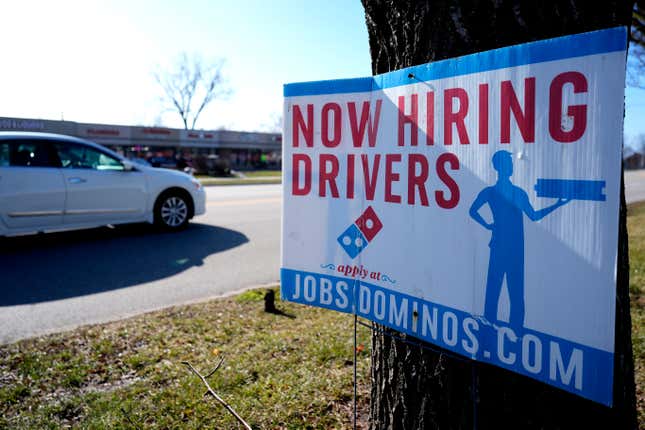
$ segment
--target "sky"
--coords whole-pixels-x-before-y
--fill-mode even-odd
[[[302,0],[246,0],[242,2],[194,0],[70,0],[48,1],[22,0],[4,2],[0,19],[0,50],[3,60],[0,67],[0,116],[18,117],[132,125],[164,125],[170,127],[183,127],[179,116],[160,101],[161,90],[154,77],[154,71],[170,70],[180,53],[197,54],[206,62],[224,60],[223,73],[230,95],[224,99],[217,99],[201,115],[196,128],[274,131],[282,113],[282,87],[284,83],[365,76],[371,75],[369,47],[363,7],[359,0],[306,1]],[[628,143],[636,144],[638,135],[645,135],[645,90],[627,87],[625,131]]]
[[[128,0],[36,1],[22,0],[3,4],[0,22],[1,51],[4,60],[0,69],[0,116],[58,119],[85,122],[151,125],[161,122],[166,126],[183,127],[176,113],[165,111],[159,99],[161,92],[153,74],[155,70],[168,70],[180,53],[198,54],[206,61],[225,60],[223,73],[231,94],[227,99],[213,102],[212,107],[202,113],[197,128],[214,129],[222,127],[243,130],[263,129],[278,122],[282,111],[282,85],[289,82],[370,75],[370,55],[363,11],[360,1],[332,0],[317,2],[275,0],[271,1],[134,1]]]

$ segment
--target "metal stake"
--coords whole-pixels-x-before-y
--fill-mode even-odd
[[[358,315],[354,314],[354,348],[353,371],[353,386],[354,390],[353,395],[353,429],[356,430],[357,428],[357,316]]]

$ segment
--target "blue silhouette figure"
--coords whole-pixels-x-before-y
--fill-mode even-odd
[[[484,316],[490,323],[498,322],[497,309],[503,281],[505,275],[510,301],[510,317],[509,324],[513,327],[523,327],[525,310],[524,297],[524,246],[523,213],[532,221],[539,221],[559,207],[567,203],[570,199],[560,199],[552,205],[537,211],[532,207],[526,192],[512,183],[510,178],[513,173],[513,161],[511,152],[500,150],[493,155],[492,164],[498,175],[497,183],[482,190],[471,205],[469,213],[472,218],[486,229],[491,230],[490,255],[487,278]],[[484,204],[488,204],[492,213],[493,223],[487,223],[478,211]]]

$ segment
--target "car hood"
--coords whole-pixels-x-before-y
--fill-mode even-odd
[[[145,166],[136,166],[136,168],[139,168],[149,174],[155,176],[163,176],[167,177],[169,176],[177,178],[181,178],[187,180],[191,180],[195,178],[190,175],[180,171],[171,169],[161,168],[157,168]]]

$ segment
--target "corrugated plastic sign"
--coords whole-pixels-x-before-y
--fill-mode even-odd
[[[499,49],[414,67],[372,77],[285,85],[283,157],[282,298],[287,300],[354,314],[409,334],[466,357],[502,367],[607,405],[612,402],[616,267],[627,29],[616,28]]]

